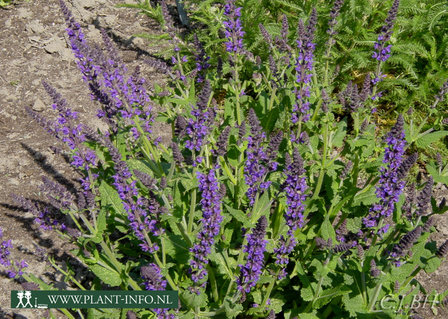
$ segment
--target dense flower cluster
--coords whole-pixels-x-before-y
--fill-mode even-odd
[[[251,288],[255,286],[263,270],[264,258],[264,254],[266,247],[267,240],[264,239],[266,232],[267,224],[267,220],[265,216],[261,216],[252,232],[252,233],[246,235],[247,241],[247,245],[245,246],[243,251],[248,253],[247,257],[247,261],[245,265],[239,265],[241,272],[240,277],[237,278],[237,283],[239,291],[246,293],[250,292]]]
[[[223,196],[216,178],[216,171],[218,167],[212,169],[206,174],[197,171],[197,175],[199,182],[199,189],[201,192],[201,202],[203,217],[201,220],[201,229],[197,236],[198,242],[194,247],[190,249],[193,254],[193,258],[190,261],[190,267],[192,280],[195,282],[202,280],[207,274],[206,266],[208,263],[208,256],[215,241],[215,237],[220,233],[220,224],[223,218],[221,214],[221,201]]]
[[[245,33],[243,30],[240,18],[241,16],[241,7],[235,7],[235,0],[228,0],[225,6],[224,13],[227,21],[224,21],[225,33],[225,37],[228,39],[225,43],[227,52],[234,53],[243,53],[243,37]]]
[[[309,112],[310,106],[308,99],[310,96],[310,83],[312,75],[315,44],[313,42],[315,29],[317,21],[317,14],[315,9],[313,9],[306,28],[302,20],[299,21],[297,46],[298,50],[298,55],[295,66],[297,87],[295,88],[296,102],[293,107],[292,114],[292,122],[297,123],[300,119],[305,122],[309,120],[310,116]]]
[[[305,209],[306,191],[308,188],[306,181],[306,177],[304,175],[305,171],[303,167],[303,160],[296,147],[293,152],[293,160],[291,160],[288,153],[287,156],[285,173],[287,177],[283,187],[286,194],[286,201],[287,207],[284,216],[288,227],[287,238],[281,234],[278,247],[273,250],[276,255],[276,263],[280,265],[282,268],[279,278],[282,278],[286,276],[285,268],[289,261],[289,256],[296,245],[296,241],[294,237],[295,230],[303,226],[303,213]]]
[[[369,216],[363,219],[363,222],[366,227],[374,227],[378,226],[378,220],[389,217],[392,213],[405,184],[403,180],[404,174],[400,173],[400,169],[404,170],[402,167],[406,141],[405,142],[404,123],[402,115],[399,115],[396,123],[386,137],[386,141],[387,145],[383,162],[385,166],[381,167],[380,172],[381,174],[379,184],[376,190],[376,196],[380,199],[379,203],[374,204],[370,211]],[[385,224],[379,231],[379,233],[386,233],[390,225]],[[409,169],[409,164],[413,164],[413,162],[409,163],[406,162],[407,166],[405,169]],[[416,158],[412,159],[415,163]]]

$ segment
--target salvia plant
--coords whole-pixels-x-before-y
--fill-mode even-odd
[[[333,57],[343,0],[336,0],[326,16],[313,6],[295,23],[285,15],[280,16],[278,34],[272,34],[261,22],[257,27],[266,47],[265,57],[253,53],[247,40],[244,11],[237,1],[230,0],[212,10],[218,26],[219,56],[196,36],[190,45],[180,34],[163,0],[160,7],[172,52],[170,61],[149,58],[146,63],[167,76],[169,83],[164,86],[146,82],[139,69],[127,70],[107,32],[103,31],[103,49],[89,42],[65,3],[60,1],[70,45],[83,78],[98,109],[97,115],[107,124],[108,130],[96,131],[81,121],[68,102],[47,82],[42,83],[53,102],[56,120],[49,120],[28,109],[29,114],[53,136],[67,145],[73,167],[82,174],[77,188],[68,188],[48,178],[43,178],[41,202],[14,195],[15,202],[35,215],[35,221],[44,231],[55,231],[77,247],[73,253],[91,275],[82,277],[76,276],[72,267],[62,268],[49,255],[48,260],[76,289],[175,290],[179,293],[178,309],[161,309],[62,310],[67,317],[130,318],[322,318],[375,317],[406,318],[411,315],[415,295],[427,292],[416,277],[420,272],[433,273],[448,254],[448,244],[430,240],[437,222],[448,209],[445,202],[434,198],[433,189],[437,183],[447,183],[448,165],[442,155],[423,163],[416,149],[429,146],[447,134],[439,128],[447,124],[438,108],[448,92],[446,81],[434,98],[428,116],[422,119],[413,112],[393,113],[390,126],[379,128],[377,118],[378,106],[383,102],[380,85],[385,78],[384,70],[394,55],[393,35],[400,12],[400,0],[393,1],[383,15],[383,24],[371,44],[369,56],[374,67],[359,83],[356,78],[340,86],[335,82]],[[28,289],[57,289],[26,270],[26,262],[13,260],[11,241],[1,237],[0,260],[11,278],[21,278]],[[323,30],[327,35],[323,48],[319,48],[316,36]],[[170,134],[162,139],[155,127],[156,121]],[[448,291],[439,291],[436,295],[441,306]],[[425,173],[416,180],[417,161]],[[439,124],[425,131],[428,120]],[[191,55],[183,54],[186,47],[191,47]]]

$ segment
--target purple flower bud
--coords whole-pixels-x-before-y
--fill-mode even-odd
[[[437,257],[442,258],[446,256],[448,252],[448,240],[447,240],[440,246],[436,253]]]
[[[259,28],[262,35],[267,44],[270,46],[272,45],[272,38],[271,36],[265,28],[263,24],[259,24]]]
[[[171,144],[173,153],[173,158],[175,162],[178,166],[181,166],[184,161],[184,158],[181,152],[177,143],[174,142]]]
[[[333,247],[333,253],[338,253],[345,252],[354,247],[354,244],[352,243],[343,243],[338,245],[337,245]]]
[[[219,156],[224,156],[227,152],[228,140],[230,132],[231,127],[230,126],[226,126],[219,137],[217,142],[216,145],[217,148],[216,153]]]
[[[418,239],[422,233],[422,228],[423,227],[419,226],[418,227],[409,232],[403,236],[400,240],[398,244],[394,245],[391,255],[392,257],[397,258],[405,256],[406,252],[409,250]]]
[[[434,183],[433,178],[430,176],[425,186],[418,196],[417,199],[417,209],[416,214],[419,215],[425,215],[430,205],[432,194],[432,190]]]
[[[379,276],[381,273],[381,271],[377,268],[376,263],[374,259],[372,259],[370,263],[370,275],[375,278],[379,277]]]

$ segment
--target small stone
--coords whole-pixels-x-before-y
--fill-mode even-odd
[[[64,40],[58,37],[53,37],[50,42],[46,45],[45,44],[44,50],[48,53],[53,54],[51,53],[61,52],[66,48],[66,44]]]
[[[45,29],[43,25],[38,20],[34,20],[32,21],[26,25],[26,30],[35,33],[40,33],[44,32]]]
[[[41,112],[45,110],[46,108],[46,106],[40,99],[36,99],[36,100],[33,105],[32,110],[37,112]]]

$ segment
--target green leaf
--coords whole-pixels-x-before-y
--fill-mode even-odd
[[[246,226],[246,228],[251,226],[250,220],[246,214],[240,210],[237,210],[227,205],[225,205],[227,212],[231,214],[236,220],[242,223],[245,228]]]
[[[317,284],[315,283],[310,283],[310,285],[308,286],[303,286],[301,290],[300,289],[301,293],[300,294],[303,300],[305,301],[309,301],[313,300],[314,296],[314,291],[317,287]]]
[[[426,168],[428,172],[433,178],[435,183],[442,183],[446,185],[448,185],[448,176],[441,175],[439,174],[437,169],[434,167],[430,165],[426,165]]]
[[[111,269],[106,268],[98,264],[93,264],[95,265],[90,265],[89,268],[101,281],[108,285],[112,287],[116,287],[120,285],[122,281],[119,274],[115,271]]]
[[[103,237],[103,233],[107,226],[106,223],[106,219],[107,211],[103,206],[97,217],[97,224],[96,233],[94,237],[93,236],[92,241],[96,243],[100,243],[102,241]]]
[[[348,231],[357,234],[360,229],[362,226],[362,217],[352,217],[354,218],[347,219],[347,222],[346,227]]]
[[[352,291],[349,287],[342,285],[339,286],[334,288],[323,290],[319,295],[319,297],[315,302],[313,306],[314,309],[318,309],[327,304],[332,300],[339,296],[345,295],[350,293]]]
[[[103,180],[102,182],[101,180],[101,186],[100,184],[99,189],[101,200],[101,205],[104,206],[110,205],[115,211],[115,213],[120,214],[124,213],[124,210],[122,202],[118,194],[115,189],[111,186],[109,185]]]
[[[207,303],[207,294],[203,293],[201,293],[198,295],[187,290],[186,290],[181,293],[182,295],[182,300],[184,300],[186,304],[185,306],[189,308],[198,308],[205,307]]]
[[[133,170],[138,170],[151,176],[153,176],[153,172],[150,167],[146,164],[145,164],[146,162],[142,160],[130,159],[126,162],[128,166],[128,167],[132,169]]]
[[[415,141],[417,146],[421,148],[424,148],[435,142],[444,137],[448,135],[448,131],[437,131],[435,132],[429,133],[422,136]]]
[[[169,238],[164,238],[164,245],[165,253],[171,257],[179,264],[185,264],[189,261],[190,253],[188,247],[185,241],[182,236],[173,234],[168,232],[167,237]]]
[[[270,308],[276,313],[282,313],[283,311],[283,306],[286,302],[286,298],[284,296],[277,294],[270,298]]]
[[[344,138],[345,138],[347,130],[347,124],[345,119],[344,119],[337,124],[337,130],[334,136],[333,137],[332,142],[333,146],[338,147],[342,147]]]
[[[364,204],[365,206],[369,206],[373,204],[378,201],[378,198],[376,196],[374,187],[370,187],[370,189],[365,192],[359,194],[354,197],[353,206],[359,206],[360,204]]]
[[[227,299],[224,303],[224,307],[227,319],[228,318],[234,318],[243,311],[243,307],[241,303],[236,302],[232,302],[228,300]]]
[[[346,310],[349,312],[352,317],[357,317],[357,314],[366,312],[367,310],[365,306],[364,301],[361,294],[357,294],[353,296],[348,295],[350,294],[346,294],[342,296],[342,301]]]
[[[322,224],[320,230],[321,237],[325,240],[328,240],[330,237],[334,243],[335,241],[336,243],[336,234],[334,229],[331,223],[327,217]]]
[[[269,196],[269,193],[266,191],[259,197],[257,201],[253,210],[252,219],[252,223],[256,223],[259,218],[268,214],[270,210],[271,204]]]

